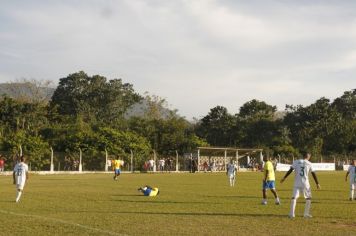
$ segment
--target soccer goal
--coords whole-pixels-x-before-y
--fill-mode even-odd
[[[244,148],[222,147],[197,147],[197,153],[196,157],[198,165],[198,171],[226,171],[226,167],[228,163],[232,160],[240,167],[238,168],[250,169],[259,168],[263,161],[263,157],[262,155],[263,149],[254,148],[250,149]]]

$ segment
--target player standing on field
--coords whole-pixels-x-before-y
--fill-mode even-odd
[[[230,162],[227,166],[227,171],[226,173],[229,179],[230,187],[233,187],[235,185],[236,177],[237,168],[236,163],[235,165],[233,161],[232,158]]]
[[[296,202],[300,192],[302,192],[306,200],[304,214],[304,218],[311,218],[310,212],[312,195],[308,176],[310,172],[311,172],[318,189],[321,189],[316,175],[309,160],[311,156],[311,153],[306,153],[302,156],[305,158],[294,161],[290,169],[286,174],[281,181],[282,184],[287,177],[291,174],[291,172],[295,171],[295,178],[294,185],[293,194],[291,202],[291,206],[289,215],[290,219],[295,217],[295,212]]]
[[[350,177],[349,176],[350,183],[350,201],[355,200],[356,200],[356,196],[354,199],[354,193],[356,186],[356,159],[354,159],[352,165],[350,165],[346,174],[345,181],[347,181],[348,174]]]
[[[280,205],[280,200],[277,194],[275,187],[275,176],[273,164],[267,156],[264,156],[263,159],[264,163],[265,161],[264,170],[264,176],[262,188],[263,188],[263,198],[262,203],[263,205],[267,205],[267,189],[270,189],[273,194],[275,198],[275,203],[276,205]]]
[[[13,183],[16,184],[17,194],[16,198],[16,202],[19,202],[21,196],[25,185],[26,180],[29,178],[28,173],[28,165],[23,161],[25,161],[25,157],[23,156],[20,157],[20,162],[15,165],[13,173]]]

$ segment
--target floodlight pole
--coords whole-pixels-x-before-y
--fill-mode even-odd
[[[20,143],[19,148],[20,152],[20,156],[24,155],[23,154],[22,145]]]
[[[105,149],[105,170],[107,173],[108,169],[108,153],[106,147]]]
[[[238,150],[236,150],[236,160],[237,168],[239,165],[239,157]]]
[[[226,171],[227,159],[227,151],[225,148],[224,153],[224,171]]]
[[[198,161],[197,159],[198,164],[196,165],[198,165],[197,172],[201,171],[199,170],[200,158],[200,150],[198,147],[197,153],[197,157]]]
[[[178,152],[176,149],[176,172],[180,171],[179,170],[178,161]]]
[[[133,173],[134,172],[133,163],[133,152],[130,148],[131,158],[131,172]]]
[[[50,168],[50,172],[54,172],[54,165],[53,160],[54,154],[53,149],[54,148],[50,147],[51,153],[51,159]]]
[[[154,159],[153,172],[156,172],[156,151],[154,150],[153,149]]]
[[[81,172],[82,172],[82,151],[80,147],[79,149],[79,153],[80,151],[79,156],[80,160],[79,161],[79,167],[78,171]]]

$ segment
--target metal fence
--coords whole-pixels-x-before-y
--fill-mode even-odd
[[[192,172],[199,171],[225,171],[225,166],[231,159],[235,160],[233,156],[227,157],[226,161],[220,156],[201,156],[198,164],[197,153],[192,153],[169,155],[162,155],[155,153],[145,157],[137,156],[133,153],[126,153],[125,155],[121,155],[120,158],[125,163],[122,167],[122,171],[161,172],[184,171]],[[112,171],[111,163],[117,156],[116,154],[103,151],[99,152],[92,152],[83,151],[82,154],[79,150],[76,152],[59,152],[53,151],[53,154],[49,149],[49,152],[40,156],[34,156],[29,154],[23,153],[27,158],[27,162],[31,171],[95,171]],[[349,164],[356,156],[352,155],[331,155],[318,158],[312,162],[322,162],[335,163],[337,169],[342,169],[343,165]],[[19,156],[19,152],[3,151],[0,150],[1,158],[4,164],[3,171],[11,171],[17,162]],[[255,163],[259,163],[259,156],[243,156],[239,158],[239,166],[242,168],[252,168]],[[295,158],[291,157],[278,157],[274,158],[276,162],[287,164],[291,164]],[[0,162],[0,171],[1,169],[1,160]]]

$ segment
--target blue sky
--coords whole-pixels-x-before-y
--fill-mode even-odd
[[[177,108],[180,114],[190,119],[194,117],[200,118],[216,105],[226,106],[231,113],[236,113],[242,104],[255,98],[276,106],[283,111],[285,104],[296,104],[308,105],[323,96],[333,99],[341,95],[345,90],[356,89],[356,3],[352,1],[295,1],[171,0],[146,0],[96,1],[92,0],[60,1],[1,1],[0,14],[0,82],[16,81],[22,78],[54,81],[55,86],[61,77],[82,70],[91,75],[98,74],[111,78],[121,78],[126,82],[132,83],[137,91],[141,93],[146,91],[165,98],[172,108]]]

